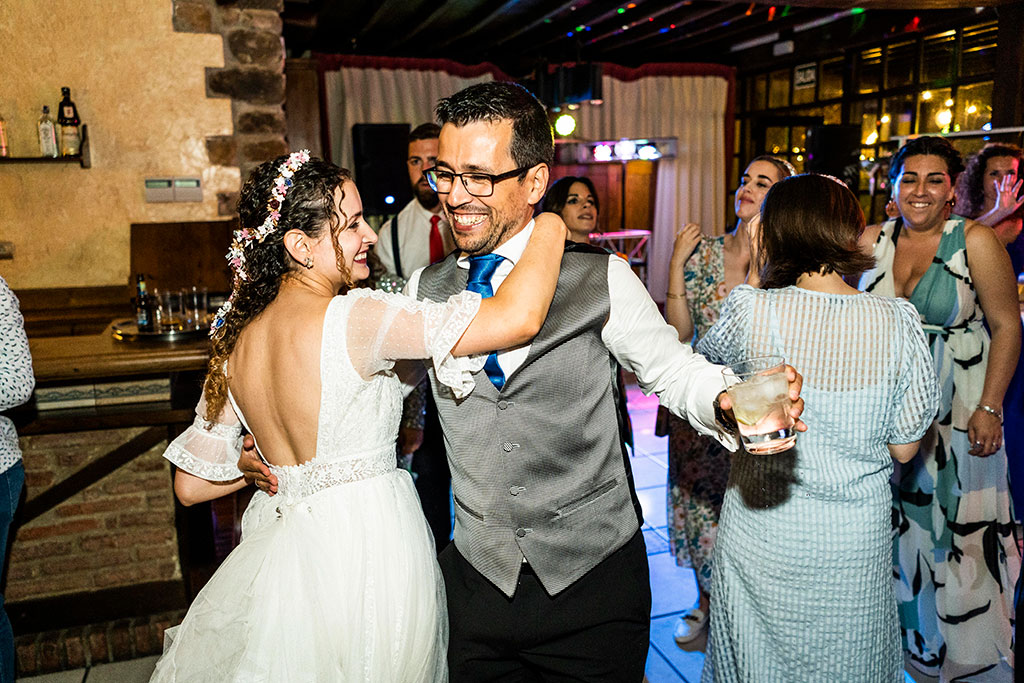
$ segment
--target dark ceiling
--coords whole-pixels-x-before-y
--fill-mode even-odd
[[[752,2],[713,2],[706,0],[641,0],[616,2],[588,0],[285,0],[283,17],[286,48],[293,57],[313,52],[424,58],[449,58],[465,64],[492,62],[514,77],[528,76],[539,64],[581,61],[602,61],[632,66],[653,62],[713,62],[746,67],[744,61],[761,57],[765,52],[735,48],[778,33],[776,40],[793,40],[800,55],[823,54],[840,46],[873,41],[906,30],[917,15],[921,26],[956,24],[960,17],[966,20],[975,13],[972,0],[868,0],[855,3],[844,0],[795,0],[790,4],[768,4],[767,0]]]

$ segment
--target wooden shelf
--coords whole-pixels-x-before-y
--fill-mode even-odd
[[[61,164],[78,163],[83,168],[91,168],[91,157],[89,147],[87,132],[87,127],[84,123],[81,127],[81,151],[80,155],[51,157],[12,157],[10,156],[0,157],[0,164],[16,164],[20,163],[49,164]]]

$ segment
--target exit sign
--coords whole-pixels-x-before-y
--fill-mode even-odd
[[[814,88],[816,84],[817,74],[817,63],[811,63],[794,67],[794,89],[801,89]]]

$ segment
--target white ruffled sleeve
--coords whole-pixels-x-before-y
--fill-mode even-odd
[[[218,417],[213,421],[205,420],[206,402],[203,396],[196,409],[196,416],[192,425],[169,445],[163,456],[177,467],[193,475],[209,481],[232,481],[242,476],[242,472],[236,467],[242,446],[242,427],[228,400]]]
[[[482,370],[487,354],[465,357],[453,357],[452,350],[477,314],[482,297],[474,292],[463,291],[440,303],[415,300],[402,295],[362,289],[357,289],[345,296],[356,297],[351,307],[347,336],[347,347],[352,364],[363,378],[391,369],[397,359],[430,359],[439,382],[449,387],[458,399],[467,396],[475,386],[472,373]]]

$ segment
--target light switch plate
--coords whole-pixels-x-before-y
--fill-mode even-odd
[[[145,196],[146,202],[174,202],[174,190],[172,178],[146,178],[144,182]]]
[[[174,179],[174,201],[179,202],[202,202],[203,198],[200,178],[191,177],[180,177]]]
[[[13,259],[14,255],[14,243],[9,241],[0,241],[0,260]]]

